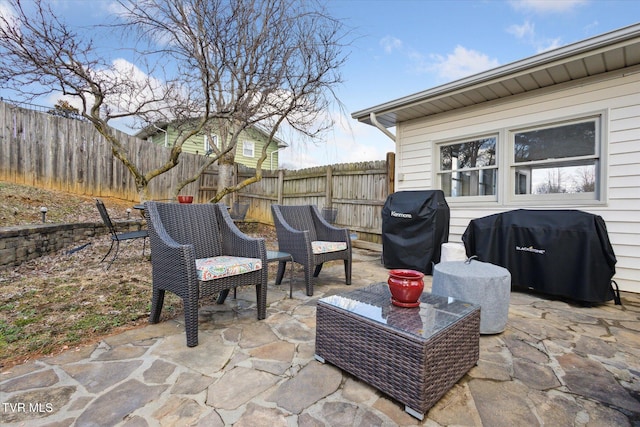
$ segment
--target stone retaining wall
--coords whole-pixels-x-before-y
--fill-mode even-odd
[[[7,266],[17,266],[26,261],[35,258],[64,249],[71,250],[80,242],[109,232],[102,223],[87,223],[38,224],[22,226],[0,227],[0,268]],[[141,229],[144,222],[140,220],[125,220],[123,221],[115,221],[118,231],[132,231]]]

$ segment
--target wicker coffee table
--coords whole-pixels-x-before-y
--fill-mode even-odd
[[[386,283],[377,283],[364,288],[319,299],[317,306],[316,345],[316,359],[323,363],[328,361],[371,385],[405,405],[405,411],[419,419],[477,362],[479,355],[479,339],[480,307],[460,300],[423,293],[419,308],[402,308],[391,304],[391,296]]]

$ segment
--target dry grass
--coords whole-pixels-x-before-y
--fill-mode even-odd
[[[151,298],[151,268],[148,244],[144,257],[142,253],[142,240],[121,243],[119,256],[110,269],[105,271],[106,262],[99,262],[109,249],[110,237],[105,235],[76,244],[76,249],[85,243],[90,244],[71,254],[67,253],[71,248],[24,263],[18,267],[0,268],[0,368],[5,369],[46,354],[56,354],[69,348],[97,341],[106,336],[147,323]],[[15,185],[0,182],[0,226],[41,223],[40,206],[48,206],[47,222],[71,222],[100,221],[94,198]],[[182,313],[182,303],[175,295],[167,293],[162,313],[163,319],[172,318]],[[111,216],[122,218],[135,202],[103,198]],[[260,225],[242,229],[249,235],[268,237],[268,246],[273,247],[275,239],[272,227]]]

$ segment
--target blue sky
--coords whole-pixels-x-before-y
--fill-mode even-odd
[[[338,92],[349,113],[378,105],[480,72],[526,58],[542,52],[640,22],[640,0],[604,1],[553,0],[503,1],[490,0],[480,1],[461,0],[443,1],[411,0],[388,1],[377,0],[332,0],[328,4],[333,15],[344,19],[359,37],[354,43],[349,60],[343,70],[345,82]],[[297,164],[311,163],[324,164],[383,159],[387,151],[395,151],[393,142],[374,127],[350,120],[351,129],[338,129],[322,147],[314,147],[298,152],[294,146],[290,151]]]
[[[509,1],[487,0],[474,1],[468,0],[328,0],[329,13],[344,21],[352,31],[353,40],[348,60],[341,71],[345,82],[336,91],[344,106],[344,115],[337,111],[332,112],[337,124],[325,141],[317,145],[287,140],[291,147],[281,152],[281,162],[291,168],[372,160],[383,160],[387,152],[395,150],[393,142],[374,127],[358,123],[349,117],[351,113],[409,95],[480,72],[526,58],[542,52],[640,22],[640,0],[519,0]],[[51,0],[56,10],[67,22],[89,25],[102,21],[113,5],[111,0]],[[110,44],[108,40],[101,40],[107,46],[118,46],[117,42]],[[50,106],[58,99],[52,96]],[[9,94],[0,92],[2,96],[11,98]]]

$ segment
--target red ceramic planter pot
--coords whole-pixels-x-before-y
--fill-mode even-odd
[[[188,204],[193,202],[193,196],[180,195],[178,196],[177,196],[179,204],[180,203]]]
[[[392,301],[395,305],[406,306],[419,306],[419,300],[424,288],[424,282],[423,280],[424,274],[419,271],[404,269],[389,270],[388,286],[392,295]]]

